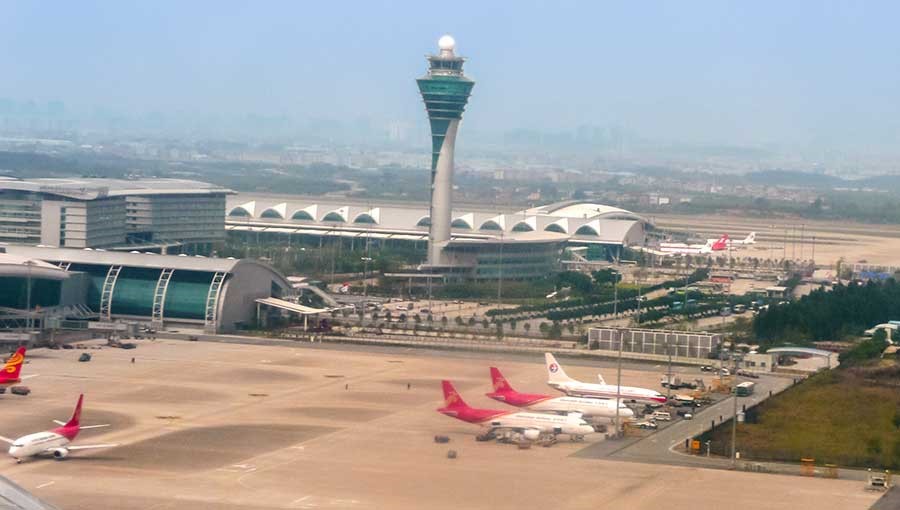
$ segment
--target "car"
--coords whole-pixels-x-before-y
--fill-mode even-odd
[[[753,372],[744,369],[740,369],[737,371],[737,375],[744,377],[756,379],[760,378],[759,377],[759,375]]]
[[[692,420],[693,416],[693,415],[690,411],[682,410],[677,410],[677,415],[681,417],[685,420]]]
[[[715,368],[711,366],[707,365],[705,365],[700,367],[700,370],[706,372],[711,372],[715,370]]]
[[[726,368],[722,368],[719,372],[721,376],[730,376],[731,374],[730,370]]]
[[[656,411],[651,414],[649,418],[652,420],[667,421],[671,421],[671,417],[670,413],[662,411]]]
[[[78,359],[79,362],[87,362],[91,361],[92,356],[88,353],[82,353],[80,357]]]
[[[635,426],[641,429],[650,430],[655,430],[659,427],[654,421],[650,420],[646,420],[635,423]]]
[[[11,388],[10,392],[15,395],[24,396],[28,395],[32,391],[26,386],[15,386]]]

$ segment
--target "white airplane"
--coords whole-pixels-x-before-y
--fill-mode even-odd
[[[444,397],[444,406],[436,410],[443,414],[466,422],[480,425],[488,428],[488,434],[505,430],[519,433],[526,439],[532,441],[537,440],[544,436],[555,436],[559,434],[565,434],[575,438],[580,438],[596,431],[577,412],[565,416],[550,414],[472,408],[464,402],[450,381],[442,381]]]
[[[614,420],[616,415],[616,399],[589,398],[568,396],[555,397],[546,395],[521,393],[514,390],[496,366],[490,369],[494,391],[485,395],[491,398],[513,406],[527,409],[531,411],[565,414],[577,413],[589,420]],[[618,406],[620,418],[627,419],[634,416],[634,412],[619,400]]]
[[[582,382],[569,378],[551,353],[545,353],[545,358],[548,375],[548,385],[570,396],[611,398],[615,399],[617,395],[617,385],[607,385],[602,376],[598,374],[599,384]],[[618,390],[619,397],[624,401],[647,403],[663,403],[667,400],[665,396],[654,390],[636,387],[620,386]]]
[[[704,245],[696,244],[674,243],[660,243],[659,247],[659,251],[666,255],[706,254],[710,254],[716,251],[721,251],[727,249],[728,238],[727,234],[717,239],[709,239]]]
[[[61,460],[67,457],[70,451],[77,450],[114,447],[118,444],[105,444],[70,446],[70,442],[75,439],[81,430],[105,427],[109,425],[80,426],[80,417],[84,395],[80,395],[72,417],[68,422],[52,420],[60,426],[51,430],[27,435],[14,440],[0,436],[0,440],[10,444],[9,453],[19,464],[26,458],[44,454],[51,454],[56,460]]]
[[[756,236],[756,232],[751,232],[742,240],[734,240],[727,237],[726,242],[727,247],[732,248],[730,247],[747,246],[756,244],[755,238]],[[717,239],[708,239],[708,241],[713,242],[719,241]]]

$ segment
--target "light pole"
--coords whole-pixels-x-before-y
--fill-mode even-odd
[[[33,321],[31,312],[32,290],[32,273],[31,268],[34,263],[31,259],[24,261],[27,268],[26,297],[26,327],[29,332],[33,326]]]
[[[738,393],[737,389],[738,377],[737,371],[739,362],[738,357],[734,351],[734,344],[732,344],[732,351],[734,363],[734,372],[733,399],[732,435],[731,440],[731,464],[733,468],[736,464],[736,431],[738,400]]]
[[[621,372],[623,345],[622,335],[620,329],[616,326],[614,330],[615,337],[618,343],[617,372],[616,408],[615,421],[615,436],[620,438],[620,412],[619,407],[621,403]],[[618,264],[616,264],[617,267],[614,271],[613,277],[614,279],[614,320],[617,320],[618,295],[617,293],[619,277]],[[616,260],[618,263],[618,256]]]

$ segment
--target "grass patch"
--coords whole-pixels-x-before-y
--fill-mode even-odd
[[[802,458],[814,458],[817,463],[832,463],[847,467],[868,467],[884,469],[900,469],[900,369],[895,362],[878,360],[865,365],[828,371],[818,374],[753,408],[748,410],[745,423],[739,423],[737,429],[737,449],[745,459],[797,462]],[[727,423],[706,434],[703,440],[710,439],[712,452],[729,456],[731,441],[731,424]]]

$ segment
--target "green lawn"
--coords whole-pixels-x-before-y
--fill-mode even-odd
[[[739,423],[737,430],[737,449],[744,459],[798,462],[802,458],[814,458],[817,464],[832,463],[845,467],[900,468],[900,389],[897,366],[891,361],[863,368],[839,369],[821,373],[768,400],[753,410],[748,410],[747,423]],[[731,437],[731,426],[730,422],[710,433],[712,452],[727,456],[730,451]]]

